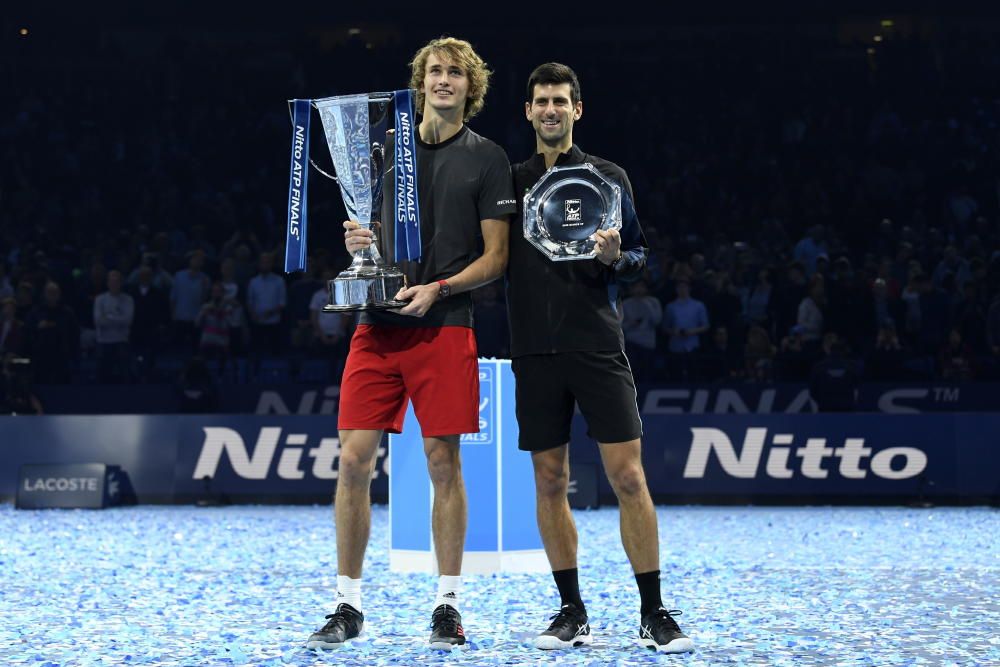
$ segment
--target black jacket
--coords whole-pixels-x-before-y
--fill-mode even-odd
[[[541,153],[512,167],[518,209],[516,218],[512,221],[507,279],[507,296],[511,334],[511,356],[577,351],[607,351],[623,349],[624,341],[618,315],[620,304],[618,283],[638,279],[645,265],[647,252],[646,243],[635,211],[632,187],[624,170],[612,162],[584,153],[574,144],[570,151],[559,156],[556,166],[591,163],[604,175],[622,186],[622,226],[621,231],[623,259],[614,270],[595,259],[552,262],[523,237],[523,198],[547,170]]]

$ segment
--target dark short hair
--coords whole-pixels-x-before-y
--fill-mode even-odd
[[[575,104],[582,100],[580,85],[576,73],[569,67],[560,63],[550,62],[536,67],[529,77],[527,87],[527,101],[532,102],[535,85],[558,84],[569,83],[571,91],[571,102]]]

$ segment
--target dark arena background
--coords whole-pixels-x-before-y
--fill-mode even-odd
[[[709,3],[589,7],[550,4],[378,6],[222,4],[8,3],[0,14],[0,355],[0,665],[414,665],[419,664],[1000,665],[1000,167],[1000,12],[993,4],[925,1],[909,3]],[[533,129],[525,118],[526,80],[540,62],[566,62],[580,75],[585,112],[575,127],[575,143],[627,170],[650,253],[641,280],[622,286],[619,313],[643,422],[643,463],[657,515],[664,601],[696,644],[694,653],[666,656],[638,646],[638,595],[619,535],[617,502],[581,415],[574,416],[569,491],[580,536],[580,582],[594,634],[593,646],[545,653],[531,644],[560,599],[539,546],[529,455],[517,450],[504,279],[473,292],[481,387],[480,432],[461,440],[470,515],[462,596],[467,649],[452,655],[427,648],[427,620],[436,583],[427,544],[427,474],[416,422],[380,447],[370,494],[375,505],[365,566],[366,638],[336,651],[307,650],[304,642],[336,604],[337,557],[331,500],[338,480],[340,383],[355,317],[321,314],[326,282],[351,262],[343,241],[344,207],[336,184],[311,170],[307,271],[283,273],[292,129],[287,100],[406,88],[415,50],[441,34],[469,40],[494,71],[484,110],[469,125],[520,163],[534,153]],[[689,346],[673,327],[680,282],[704,308],[709,326]],[[120,292],[131,296],[131,316],[109,321],[98,306]],[[223,337],[197,316],[217,298],[226,304]],[[280,277],[282,297],[261,303],[260,274]],[[329,165],[319,123],[313,124],[312,155]]]

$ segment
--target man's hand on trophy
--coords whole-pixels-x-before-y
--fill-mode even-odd
[[[621,253],[621,238],[617,229],[612,229],[605,231],[600,229],[594,233],[594,239],[596,243],[594,252],[597,259],[602,263],[609,266],[615,262],[619,257]]]
[[[345,245],[348,252],[352,254],[357,251],[371,246],[373,233],[372,229],[362,229],[359,223],[353,220],[349,220],[342,223],[345,230]],[[378,227],[379,223],[374,221],[373,227]]]
[[[417,285],[401,289],[394,299],[402,301],[410,301],[407,305],[393,311],[406,316],[421,317],[426,313],[439,297],[440,287],[436,282],[428,285]]]

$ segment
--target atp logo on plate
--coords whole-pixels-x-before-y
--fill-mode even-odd
[[[579,199],[569,199],[564,202],[565,208],[565,222],[576,222],[582,220],[582,201]]]

